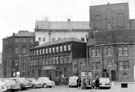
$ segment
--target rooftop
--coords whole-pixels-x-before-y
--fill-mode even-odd
[[[48,20],[44,21],[36,21],[35,28],[36,29],[45,29],[60,30],[65,30],[80,29],[86,29],[84,30],[89,29],[90,29],[89,21],[71,21],[69,18],[68,21],[46,21]]]
[[[71,38],[67,38],[55,41],[45,43],[35,47],[33,48],[38,48],[48,46],[59,44],[69,42],[74,42],[85,43],[85,42],[78,39],[74,37],[69,37]]]
[[[113,5],[114,7],[114,5],[118,6],[123,5],[121,6],[126,5],[128,5],[128,2],[118,3],[109,3],[109,2],[106,4],[94,5],[93,5],[89,7],[93,7],[97,6],[95,7],[100,6],[98,7],[102,6]]]
[[[20,30],[19,32],[14,35],[17,36],[35,36],[35,32],[31,32],[24,30]]]

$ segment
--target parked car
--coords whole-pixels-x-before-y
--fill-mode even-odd
[[[32,87],[32,85],[29,81],[24,78],[13,78],[11,79],[15,79],[19,82],[20,86],[20,89],[24,89]]]
[[[0,92],[3,92],[8,91],[7,88],[6,82],[2,79],[4,78],[0,78]]]
[[[20,84],[19,80],[12,78],[9,79],[12,80],[15,82],[15,85],[11,85],[12,90],[21,90]]]
[[[37,81],[38,82],[42,84],[42,87],[46,88],[47,87],[51,87],[55,85],[55,82],[50,80],[48,77],[39,77]]]
[[[77,86],[77,82],[78,78],[77,76],[71,76],[73,77],[69,77],[69,82],[68,86],[70,87]]]
[[[27,80],[31,82],[32,86],[32,88],[41,88],[42,87],[42,83],[38,82],[36,79],[32,78],[26,78]]]
[[[15,80],[8,78],[3,78],[3,79],[6,83],[8,91],[18,90],[20,87],[16,82]]]
[[[99,78],[99,88],[109,88],[110,90],[111,86],[111,82],[109,78]]]

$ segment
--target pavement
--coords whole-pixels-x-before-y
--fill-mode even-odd
[[[69,87],[64,85],[60,86],[55,86],[51,88],[44,88],[30,89],[24,90],[19,92],[135,92],[135,83],[128,83],[128,87],[126,88],[121,88],[121,83],[113,83],[112,87],[110,88],[112,89],[84,89],[73,87],[75,88],[69,88]]]

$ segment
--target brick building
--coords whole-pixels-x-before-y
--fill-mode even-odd
[[[62,39],[71,37],[75,37],[81,40],[86,42],[86,34],[87,36],[90,30],[89,23],[88,21],[72,21],[69,19],[66,21],[46,21],[48,20],[44,21],[36,21],[35,28],[35,40],[39,42],[39,44],[45,43],[48,42]]]
[[[88,42],[89,57],[90,61],[89,62],[92,72],[93,78],[97,77],[95,76],[104,77],[108,77],[113,81],[124,81],[133,82],[135,77],[135,57],[135,30],[133,29],[125,29],[123,30],[103,31],[94,33],[89,37]]]
[[[70,76],[77,73],[76,72],[76,71],[73,72],[74,63],[73,65],[72,61],[73,63],[73,59],[86,58],[86,43],[82,41],[77,39],[77,38],[72,37],[70,38],[66,38],[62,40],[52,41],[54,42],[48,42],[38,46],[31,48],[30,53],[32,54],[30,54],[29,71],[29,77],[33,77],[37,78],[41,76],[46,76],[55,81],[60,81],[64,78],[68,78]]]
[[[93,29],[98,29],[100,30],[105,29],[125,29],[129,28],[129,8],[128,3],[123,3],[111,4],[107,3],[109,4],[101,5],[90,6],[90,27]]]
[[[19,67],[20,77],[29,77],[29,69],[30,55],[28,54],[26,55],[21,55],[17,58],[19,58]]]
[[[35,42],[35,33],[33,32],[29,32],[25,30],[22,30],[15,34],[14,32],[13,35],[9,37],[3,38],[3,50],[2,55],[3,69],[4,77],[14,77],[18,74],[16,73],[19,73],[19,56],[22,55],[27,55],[25,54],[29,53],[29,49],[34,46]]]

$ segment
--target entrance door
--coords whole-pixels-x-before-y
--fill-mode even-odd
[[[113,70],[111,72],[111,79],[112,81],[116,81],[116,72],[117,71]]]
[[[51,80],[51,70],[47,70],[46,72],[47,78],[48,76]]]

